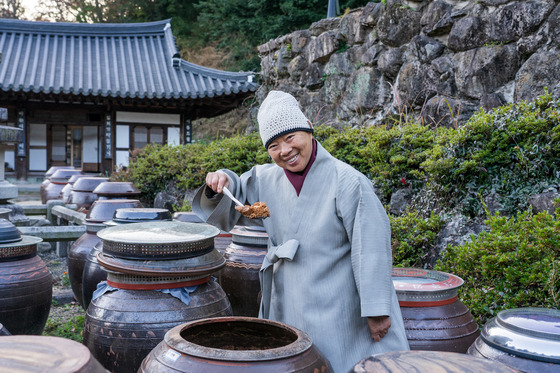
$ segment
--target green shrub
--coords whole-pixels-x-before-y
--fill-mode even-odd
[[[444,225],[444,221],[438,216],[433,214],[427,218],[423,218],[416,212],[410,212],[398,217],[389,214],[391,223],[393,262],[393,266],[398,267],[413,267],[428,268],[432,266],[437,254],[434,249],[437,237],[439,232]]]
[[[486,223],[490,228],[490,232],[483,232],[471,242],[455,247],[449,246],[446,253],[436,266],[437,270],[453,273],[462,278],[466,282],[459,290],[459,295],[481,326],[498,312],[505,309],[534,306],[535,307],[560,308],[560,224],[559,215],[552,216],[545,212],[534,215],[530,212],[521,212],[514,217],[490,216]]]
[[[392,193],[399,188],[410,187],[415,191],[419,190],[424,183],[425,175],[420,166],[427,159],[434,144],[437,132],[426,126],[414,123],[404,123],[388,129],[384,126],[372,126],[363,128],[349,129],[339,132],[324,129],[320,126],[316,130],[316,136],[325,148],[335,157],[349,164],[366,175],[375,185],[381,199],[386,202]]]
[[[488,113],[478,112],[462,127],[456,130],[446,132],[438,136],[429,157],[421,166],[427,176],[427,187],[435,190],[440,201],[447,201],[448,208],[457,210],[467,216],[475,216],[483,214],[480,196],[485,197],[492,193],[497,193],[501,198],[504,213],[511,215],[518,211],[523,211],[528,208],[527,197],[550,188],[557,188],[560,175],[560,101],[553,99],[550,94],[546,94],[531,102],[505,106]]]

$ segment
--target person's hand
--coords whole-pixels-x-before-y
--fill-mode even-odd
[[[207,173],[206,180],[205,180],[208,187],[210,187],[214,192],[218,193],[222,193],[223,187],[229,187],[229,180],[226,174],[222,172],[218,171],[214,172]]]
[[[367,317],[367,321],[369,330],[372,337],[376,342],[380,342],[380,339],[384,337],[388,332],[388,331],[391,326],[390,316],[377,316],[375,317]]]

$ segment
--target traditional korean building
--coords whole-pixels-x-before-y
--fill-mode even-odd
[[[146,23],[122,24],[91,24],[39,22],[0,19],[0,108],[7,108],[2,123],[24,129],[24,141],[7,149],[5,154],[6,176],[21,179],[36,177],[41,178],[49,167],[59,165],[71,165],[90,172],[111,172],[117,166],[127,166],[129,152],[150,143],[169,144],[191,143],[191,121],[198,118],[218,116],[236,107],[257,89],[252,73],[233,73],[202,67],[181,59],[171,31],[170,20]]]

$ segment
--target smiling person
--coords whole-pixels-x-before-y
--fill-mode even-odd
[[[347,372],[360,360],[372,354],[409,349],[402,318],[392,280],[392,255],[390,243],[390,223],[383,206],[375,194],[371,181],[349,165],[334,158],[314,139],[312,126],[303,113],[294,97],[282,91],[271,91],[263,102],[258,113],[259,130],[263,143],[275,164],[257,165],[240,177],[229,170],[221,170],[207,174],[206,184],[198,190],[193,202],[193,211],[208,223],[228,231],[236,224],[247,225],[263,225],[269,236],[268,251],[260,271],[262,298],[259,317],[286,323],[307,332],[315,344],[329,360],[335,372]],[[221,194],[225,185],[238,199],[246,203],[265,202],[269,209],[270,217],[266,219],[248,220],[237,212],[232,201]]]

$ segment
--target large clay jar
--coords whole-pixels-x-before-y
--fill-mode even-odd
[[[232,237],[232,241],[225,251],[224,256],[226,260],[226,266],[219,272],[219,280],[222,287],[226,293],[232,305],[233,314],[236,316],[244,316],[257,317],[260,303],[259,294],[260,290],[259,271],[267,251],[268,235],[262,227],[253,227],[237,226],[231,230]]]
[[[86,232],[75,241],[68,252],[67,261],[69,278],[74,295],[79,304],[86,308],[88,307],[84,301],[82,292],[83,284],[83,275],[86,259],[89,253],[97,243],[101,241],[96,233],[107,227],[102,222],[110,220],[117,209],[122,208],[142,207],[141,201],[129,199],[117,199],[115,200],[95,201],[85,217]]]
[[[443,373],[516,373],[517,371],[503,364],[459,353],[435,351],[397,351],[372,355],[358,362],[350,372],[357,373],[400,373],[421,372],[430,373],[434,372]]]
[[[164,339],[146,358],[138,372],[147,373],[156,372],[161,373],[198,372],[219,373],[244,372],[297,372],[322,373],[332,372],[329,362],[314,345],[310,337],[304,332],[286,324],[270,320],[242,317],[223,317],[189,322],[178,326],[167,332]]]
[[[22,236],[13,224],[4,219],[0,219],[0,320],[7,330],[14,334],[41,334],[47,321],[52,300],[52,277],[49,270],[44,262],[37,254],[37,245],[42,239],[30,236]]]
[[[59,169],[52,174],[50,179],[50,183],[45,187],[44,192],[44,197],[45,203],[50,200],[55,200],[59,199],[63,188],[67,184],[69,180],[72,175],[83,174],[82,170],[70,169]]]
[[[76,181],[72,187],[72,188],[68,202],[72,204],[76,204],[78,210],[84,210],[87,212],[91,206],[93,202],[97,200],[98,196],[93,191],[98,185],[109,180],[108,178],[102,177],[83,177]]]
[[[102,252],[102,241],[96,236],[99,241],[94,246],[87,256],[84,266],[82,280],[82,285],[83,307],[87,309],[98,284],[107,279],[107,273],[98,263],[97,258],[97,254]],[[112,219],[103,223],[104,227],[108,227],[123,224],[153,221],[167,221],[171,220],[171,214],[167,209],[147,208],[120,208],[115,211]]]
[[[484,325],[481,334],[468,349],[468,354],[503,363],[522,372],[532,372],[545,373],[560,372],[560,310],[541,308],[518,308],[501,311]]]
[[[103,373],[108,372],[91,355],[90,351],[83,345],[75,341],[65,338],[46,336],[27,336],[20,335],[16,336],[8,336],[0,338],[0,367],[3,372],[26,372],[30,373],[34,372],[79,373]]]
[[[231,315],[231,306],[220,285],[211,279],[211,274],[225,265],[224,259],[213,247],[213,239],[220,231],[208,225],[166,221],[151,221],[146,223],[126,224],[106,228],[98,233],[103,243],[103,251],[97,255],[98,262],[108,272],[106,285],[100,284],[87,310],[84,325],[83,342],[102,365],[113,372],[136,372],[142,361],[171,328],[187,321],[205,318]]]
[[[392,276],[403,318],[407,337],[411,350],[427,350],[466,353],[467,349],[479,335],[479,329],[472,315],[464,304],[458,299],[457,290],[463,283],[462,279],[454,275],[442,272],[411,268],[393,268]]]
[[[40,189],[40,193],[41,203],[44,204],[46,203],[46,196],[45,191],[46,187],[50,184],[50,179],[52,175],[56,170],[61,169],[75,169],[74,167],[68,166],[54,166],[50,168],[49,168],[45,174],[45,179],[41,184]]]
[[[99,184],[93,191],[98,197],[98,200],[113,199],[117,199],[130,198],[134,199],[139,198],[141,194],[140,190],[134,186],[134,184],[130,182],[108,182],[110,181]]]
[[[60,193],[59,199],[65,203],[68,204],[73,185],[78,179],[84,177],[88,177],[88,175],[84,174],[79,174],[77,175],[72,175],[68,181],[68,182],[63,188]]]

